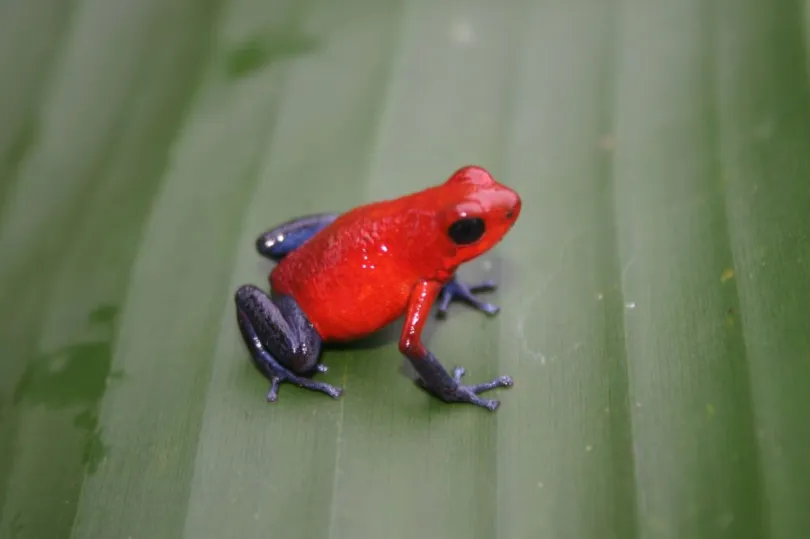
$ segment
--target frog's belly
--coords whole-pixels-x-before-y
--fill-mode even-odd
[[[316,271],[309,265],[298,265],[293,252],[289,259],[282,262],[270,276],[271,287],[275,292],[291,296],[295,299],[324,341],[349,341],[369,335],[397,319],[405,313],[411,291],[419,277],[401,264],[376,265],[338,264],[324,270]]]
[[[371,282],[363,286],[352,286],[329,289],[310,287],[293,295],[324,341],[349,341],[364,337],[386,326],[404,314],[407,308],[408,300],[412,287],[406,283],[394,287],[388,286],[376,286]]]

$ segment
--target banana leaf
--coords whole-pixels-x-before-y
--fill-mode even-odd
[[[810,101],[806,3],[783,0],[651,1],[307,0],[2,0],[0,9],[0,538],[296,538],[800,539],[810,528],[810,309]],[[492,394],[502,402],[498,411],[442,403],[418,389],[404,373],[397,342],[401,321],[365,342],[326,349],[324,380],[347,389],[341,400],[283,385],[277,403],[264,402],[269,382],[253,367],[236,325],[233,293],[241,283],[266,287],[271,264],[254,251],[257,234],[294,216],[348,208],[432,186],[468,162],[484,166],[523,197],[518,224],[497,248],[459,269],[463,280],[496,279],[498,290],[480,297],[502,307],[494,318],[454,302],[445,320],[430,319],[424,341],[447,368],[463,365],[471,382],[509,374],[516,385]]]

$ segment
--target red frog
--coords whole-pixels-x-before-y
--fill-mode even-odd
[[[234,293],[239,327],[256,366],[272,381],[266,400],[276,402],[279,385],[284,382],[339,398],[344,390],[312,379],[314,374],[328,370],[319,360],[323,343],[351,341],[368,335],[406,315],[398,346],[419,374],[418,385],[443,401],[469,403],[495,411],[500,402],[479,397],[479,393],[514,384],[508,375],[475,385],[462,385],[463,367],[456,367],[451,376],[422,342],[421,333],[434,302],[439,299],[438,316],[443,317],[454,298],[464,300],[489,315],[495,315],[500,308],[476,299],[473,292],[496,288],[491,280],[470,287],[455,278],[456,268],[495,247],[514,225],[521,211],[521,199],[515,191],[497,182],[484,168],[468,165],[456,171],[446,182],[399,198],[371,203],[340,214],[318,214],[291,220],[261,235],[255,243],[259,254],[278,262],[270,274],[271,295],[252,285],[243,285]]]

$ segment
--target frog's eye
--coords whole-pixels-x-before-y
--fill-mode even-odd
[[[466,217],[453,222],[448,229],[448,236],[457,244],[464,245],[473,243],[480,239],[484,234],[485,230],[485,223],[483,219],[476,217]]]

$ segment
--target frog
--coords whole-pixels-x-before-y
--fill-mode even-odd
[[[415,384],[445,403],[467,403],[495,412],[501,401],[481,395],[497,388],[511,388],[515,383],[508,374],[475,384],[464,384],[465,368],[457,365],[450,373],[423,342],[423,330],[434,305],[439,318],[445,318],[450,304],[460,300],[491,317],[499,313],[501,307],[481,301],[475,294],[497,288],[493,279],[469,284],[457,278],[457,269],[494,248],[516,224],[523,204],[518,192],[496,180],[484,166],[464,165],[442,182],[398,197],[369,202],[340,213],[315,213],[288,220],[260,234],[254,243],[258,254],[276,263],[268,275],[269,293],[250,283],[239,286],[234,295],[238,328],[255,366],[271,381],[265,400],[276,403],[281,384],[289,384],[339,399],[345,389],[315,379],[318,374],[329,370],[322,360],[323,348],[332,343],[349,343],[369,336],[404,317],[397,348],[417,373]]]

